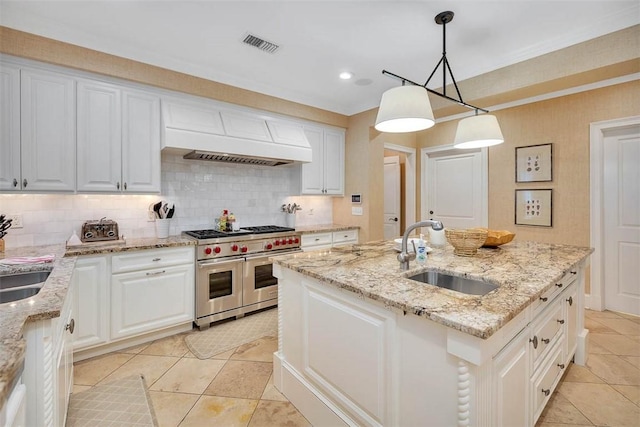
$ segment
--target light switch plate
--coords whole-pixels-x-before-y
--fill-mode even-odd
[[[352,215],[356,215],[359,216],[363,215],[363,208],[359,206],[356,206],[352,207]]]

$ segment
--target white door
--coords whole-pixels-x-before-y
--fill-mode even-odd
[[[486,193],[482,150],[469,151],[452,150],[432,153],[428,154],[426,182],[428,195],[427,200],[427,212],[423,212],[423,218],[438,220],[443,222],[445,228],[461,228],[486,227],[487,222],[486,213]]]
[[[384,220],[383,224],[384,228],[384,240],[396,238],[401,235],[400,224],[400,198],[401,194],[400,173],[400,165],[398,156],[390,156],[384,158]]]
[[[605,132],[604,144],[603,197],[604,207],[603,211],[604,219],[604,267],[605,309],[640,315],[640,166],[640,126],[636,125]]]

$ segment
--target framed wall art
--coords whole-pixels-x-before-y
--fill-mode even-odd
[[[521,225],[552,227],[552,189],[537,189],[535,190],[515,190],[515,225]]]
[[[521,147],[516,147],[516,182],[539,182],[552,181],[552,143],[546,144]]]

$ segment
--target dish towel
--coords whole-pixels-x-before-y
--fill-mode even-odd
[[[51,254],[47,255],[35,257],[13,257],[2,259],[0,260],[0,264],[10,265],[27,264],[49,263],[54,261],[55,255]]]

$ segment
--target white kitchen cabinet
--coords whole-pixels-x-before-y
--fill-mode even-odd
[[[108,305],[109,297],[109,274],[106,255],[96,257],[79,257],[76,263],[72,285],[74,289],[75,301],[74,311],[75,319],[77,318],[74,345],[74,351],[106,343],[109,338],[109,309]]]
[[[526,426],[529,422],[529,381],[530,377],[529,348],[528,334],[524,330],[493,359],[493,385],[492,396],[495,401],[496,421],[496,427]]]
[[[344,195],[344,171],[345,163],[344,159],[345,143],[345,136],[344,131],[315,127],[305,126],[304,131],[312,149],[313,156],[312,162],[301,165],[301,194],[318,195]]]
[[[9,427],[22,427],[26,425],[26,386],[22,383],[22,379],[19,378],[12,390],[11,390],[4,406],[0,411],[0,426]]]
[[[329,248],[353,244],[357,244],[359,239],[359,233],[357,229],[351,229],[347,230],[330,232],[310,233],[301,234],[301,249],[304,251],[319,250],[331,249]]]
[[[0,64],[0,154],[0,191],[20,189],[21,185],[20,156],[20,72],[19,68],[8,64]]]
[[[335,247],[353,244],[357,244],[359,239],[359,233],[357,229],[348,229],[350,230],[336,231],[332,232],[332,246]]]
[[[16,188],[25,191],[75,191],[76,135],[76,115],[75,80],[67,76],[47,71],[21,69],[21,179]]]
[[[24,334],[26,342],[25,364],[22,378],[26,389],[26,426],[64,426],[71,389],[73,382],[73,366],[72,337],[75,327],[75,322],[73,316],[73,287],[69,287],[59,317],[51,319],[40,320],[26,323]]]
[[[118,86],[90,80],[78,80],[78,152],[77,165],[78,175],[77,190],[81,192],[160,192],[160,115],[159,98],[145,93],[124,89]]]

